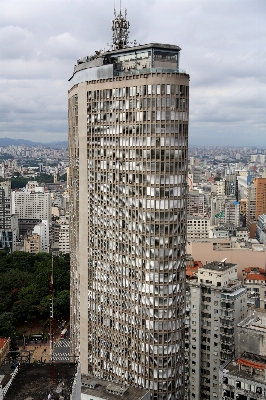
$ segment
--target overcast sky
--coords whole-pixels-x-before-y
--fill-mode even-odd
[[[181,47],[181,67],[190,74],[190,115],[189,140],[192,145],[266,146],[266,0],[127,0],[122,0],[122,10],[127,3],[130,26],[130,40],[143,44],[154,42],[174,44]],[[1,125],[0,137],[23,138],[35,141],[48,142],[58,140],[67,140],[67,100],[68,80],[72,74],[74,65],[78,57],[94,54],[95,50],[108,49],[107,43],[111,42],[111,20],[113,16],[114,0],[17,0],[0,0],[0,50],[1,54],[0,71],[1,93],[0,97]],[[119,0],[115,1],[119,10]]]

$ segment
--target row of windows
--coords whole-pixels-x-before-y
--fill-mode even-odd
[[[143,148],[139,149],[121,148],[117,148],[109,147],[104,147],[92,149],[88,151],[88,158],[102,157],[106,158],[106,157],[115,159],[116,160],[121,159],[119,160],[129,159],[133,160],[140,159],[159,159],[163,160],[168,159],[186,159],[187,155],[185,150],[176,148],[171,148],[169,149],[165,148],[161,149],[157,148],[158,149],[153,149],[149,147],[147,149]]]
[[[104,100],[113,98],[126,97],[130,97],[150,95],[177,95],[184,96],[188,97],[189,91],[189,87],[184,85],[166,84],[159,84],[155,85],[148,85],[134,86],[119,88],[98,90],[92,91],[88,91],[87,94],[88,101],[95,100]]]
[[[124,122],[140,122],[140,123],[148,121],[184,121],[184,122],[188,121],[188,112],[176,111],[135,111],[133,112],[126,112],[118,113],[114,114],[110,113],[88,114],[88,124],[93,124],[105,122],[107,123]]]
[[[96,102],[88,103],[87,109],[88,113],[94,111],[94,112],[118,110],[134,110],[138,109],[163,108],[188,109],[188,99],[183,98],[167,97],[157,97],[155,98],[149,98],[131,99],[112,101],[100,101]]]
[[[145,143],[146,136],[142,138],[137,136],[138,135],[150,133],[153,134],[158,134],[158,140],[162,134],[180,134],[174,136],[179,140],[183,140],[185,146],[185,139],[182,135],[187,135],[188,131],[188,125],[176,121],[175,123],[169,124],[164,124],[159,123],[153,124],[143,124],[137,125],[133,124],[122,125],[124,124],[116,125],[117,124],[112,125],[88,126],[87,131],[88,135],[94,136],[89,140],[95,140],[94,135],[98,133],[106,135],[108,134],[112,135],[116,135],[120,136],[116,138],[108,137],[104,138],[108,141],[118,141],[123,139],[120,135],[135,135],[132,139],[137,141],[142,139]],[[100,137],[98,138],[95,139],[100,139]]]

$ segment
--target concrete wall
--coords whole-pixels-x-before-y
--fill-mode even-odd
[[[243,250],[231,250],[231,249],[219,251],[220,250],[213,250],[213,242],[223,242],[219,239],[209,242],[192,242],[189,244],[187,244],[187,254],[191,254],[195,260],[200,260],[204,265],[207,259],[208,262],[215,261],[220,261],[225,258],[227,258],[227,262],[233,263],[238,265],[238,278],[242,280],[242,270],[247,267],[256,266],[261,268],[265,268],[266,256],[266,252],[258,252]]]
[[[79,246],[80,290],[80,351],[81,373],[86,374],[88,373],[88,181],[87,158],[87,82],[78,85],[78,110],[79,108],[78,117],[79,147],[79,208],[80,212],[79,217]]]
[[[237,327],[237,336],[238,340],[237,353],[237,357],[239,357],[244,351],[248,351],[253,353],[256,354],[265,355],[266,353],[266,333],[260,332],[253,329],[242,327]]]

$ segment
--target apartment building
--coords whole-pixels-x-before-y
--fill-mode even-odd
[[[206,214],[207,210],[206,202],[204,193],[200,193],[200,191],[196,190],[190,190],[188,194],[188,205],[187,209],[189,215],[200,215],[204,216]]]
[[[82,373],[92,372],[95,376],[126,383],[130,385],[150,389],[154,400],[184,397],[185,263],[186,241],[187,176],[189,75],[179,69],[179,46],[165,44],[150,44],[130,47],[127,40],[129,23],[120,12],[113,22],[113,50],[79,60],[69,81],[69,151],[70,217],[71,291],[71,353],[80,356]]]
[[[255,218],[257,219],[259,215],[265,214],[266,212],[266,178],[256,178],[254,181],[254,186],[256,190],[256,207]]]
[[[216,225],[233,224],[238,228],[240,224],[240,207],[239,202],[237,202],[234,196],[223,196],[219,195],[221,196],[216,196],[211,198],[211,217],[210,219],[211,225]]]
[[[17,214],[19,219],[26,220],[34,219],[41,220],[46,220],[51,221],[51,197],[50,193],[36,192],[31,192],[13,191],[11,194],[11,203],[12,213]]]
[[[10,252],[16,251],[16,241],[19,233],[18,228],[18,219],[16,215],[12,215],[11,206],[11,181],[4,181],[0,183],[0,250],[5,248],[9,248]]]
[[[49,253],[49,225],[47,220],[42,220],[42,222],[34,226],[32,233],[35,234],[35,233],[39,235],[40,239],[40,251],[43,252]]]
[[[261,309],[252,309],[249,316],[247,317],[237,325],[237,345],[235,359],[223,365],[220,371],[220,399],[225,400],[233,399],[244,400],[266,400],[266,311]]]
[[[236,325],[247,315],[247,290],[237,278],[237,264],[227,263],[224,259],[222,262],[215,261],[198,268],[198,271],[187,280],[186,293],[186,331],[185,335],[186,343],[186,395],[185,399],[190,400],[194,399],[199,400],[205,399],[214,400],[219,398],[219,370],[221,365],[234,357],[236,346]]]
[[[187,218],[187,240],[196,240],[205,239],[209,238],[210,224],[210,219],[207,217],[202,217],[198,216],[188,215]]]
[[[253,267],[248,267],[243,270],[242,273],[243,284],[247,287],[247,291],[249,300],[257,307],[262,309],[266,309],[266,272],[265,268]]]
[[[30,234],[25,237],[24,238],[24,251],[32,254],[36,254],[40,252],[41,250],[41,239],[39,235],[40,234],[34,233],[32,234]]]
[[[262,244],[266,244],[266,214],[262,214],[264,215],[259,215],[258,217],[256,229],[255,236],[258,241]]]
[[[58,240],[59,244],[59,252],[63,254],[66,254],[70,252],[69,245],[69,223],[65,221],[66,222],[61,222],[59,228],[59,236]]]

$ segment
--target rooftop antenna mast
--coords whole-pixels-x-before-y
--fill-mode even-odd
[[[115,17],[113,21],[112,19],[112,29],[113,33],[112,38],[113,42],[112,46],[114,50],[122,49],[128,47],[129,45],[129,25],[130,27],[129,21],[126,20],[127,13],[127,9],[125,9],[125,16],[123,16],[121,9],[121,0],[120,1],[120,11],[118,15],[116,13],[115,0],[114,3],[114,15]]]

